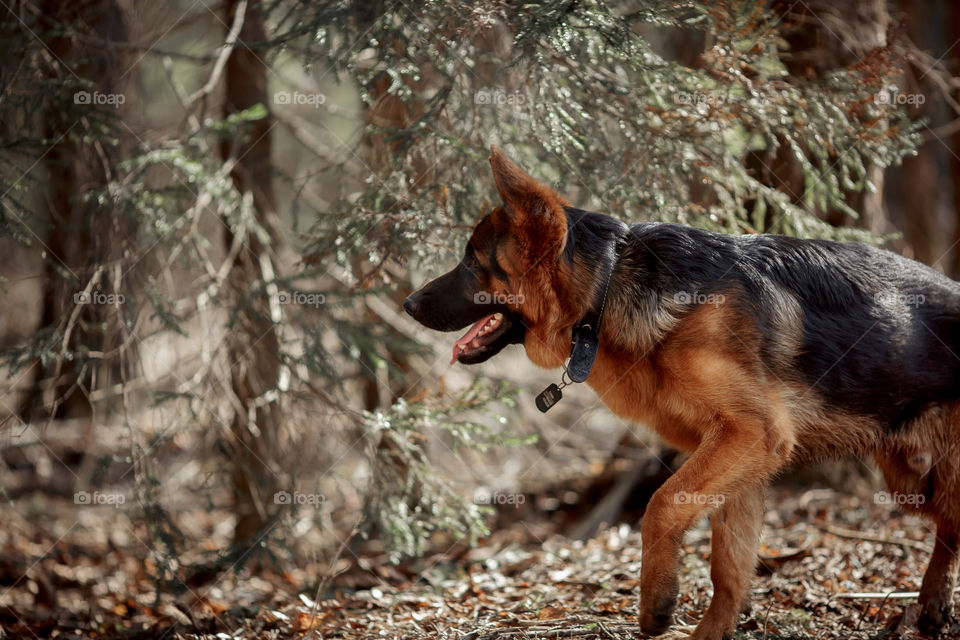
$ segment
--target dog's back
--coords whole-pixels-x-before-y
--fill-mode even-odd
[[[840,243],[770,235],[729,236],[677,224],[633,224],[622,256],[637,265],[635,276],[642,284],[636,290],[641,298],[653,290],[679,316],[714,300],[740,305],[761,336],[763,361],[775,375],[811,386],[837,409],[872,417],[893,430],[903,427],[924,405],[960,398],[960,285],[930,268],[885,250],[858,243]]]

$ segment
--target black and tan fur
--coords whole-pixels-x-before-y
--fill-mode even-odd
[[[612,217],[571,208],[556,192],[533,180],[494,147],[490,162],[502,203],[481,220],[470,239],[464,259],[453,271],[431,282],[405,300],[406,311],[426,326],[450,332],[481,321],[488,331],[467,342],[455,358],[466,364],[484,361],[511,343],[522,343],[530,360],[545,368],[561,368],[570,354],[572,328],[588,310],[600,284],[598,255],[605,243],[617,239],[617,259],[608,292],[597,359],[587,382],[614,414],[653,427],[666,442],[690,454],[688,461],[653,495],[642,523],[641,622],[643,632],[658,633],[669,627],[678,592],[677,564],[683,535],[716,501],[677,501],[677,495],[722,496],[722,504],[713,510],[711,573],[715,595],[692,637],[714,640],[730,636],[744,608],[754,568],[766,486],[775,475],[793,465],[834,456],[874,456],[893,491],[925,497],[914,506],[937,522],[937,543],[920,592],[925,626],[940,627],[951,612],[960,533],[960,285],[917,262],[862,244],[804,240],[773,235],[729,236],[679,225],[646,223],[627,226]],[[490,293],[494,304],[477,304],[477,293]]]

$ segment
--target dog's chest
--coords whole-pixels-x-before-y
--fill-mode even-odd
[[[600,400],[616,415],[627,421],[640,423],[655,430],[665,442],[679,449],[690,452],[697,448],[702,438],[703,431],[709,420],[698,403],[695,395],[686,392],[672,380],[664,379],[649,361],[642,360],[626,363],[607,357],[601,352],[588,381]]]

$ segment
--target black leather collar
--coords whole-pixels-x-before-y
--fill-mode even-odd
[[[590,374],[599,346],[599,336],[610,283],[617,259],[617,244],[620,238],[619,234],[606,244],[601,261],[601,271],[602,285],[595,295],[594,300],[587,312],[574,328],[572,336],[573,348],[566,368],[568,377],[574,382],[585,382]]]
[[[585,382],[591,372],[599,347],[599,337],[611,279],[618,257],[617,247],[625,232],[620,232],[607,241],[603,251],[600,274],[602,285],[595,295],[592,304],[584,315],[574,327],[572,334],[572,350],[560,384],[552,384],[537,396],[536,405],[542,412],[546,412],[562,398],[561,389],[573,382]]]

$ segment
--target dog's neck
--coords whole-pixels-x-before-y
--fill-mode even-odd
[[[567,367],[567,375],[574,382],[585,382],[589,376],[599,348],[599,337],[613,272],[616,265],[618,255],[617,246],[622,234],[622,232],[606,240],[599,257],[599,287],[595,290],[593,299],[585,314],[573,328],[572,337],[573,345]]]
[[[614,271],[618,260],[618,247],[628,231],[627,225],[609,216],[567,208],[568,219],[567,256],[571,263],[581,261],[593,265],[591,282],[597,285],[591,288],[592,297],[579,321],[574,325],[572,333],[572,348],[560,384],[551,384],[536,397],[536,406],[545,413],[562,398],[562,388],[575,382],[585,382],[590,374],[600,346],[600,333]]]

